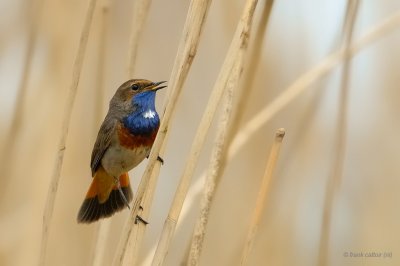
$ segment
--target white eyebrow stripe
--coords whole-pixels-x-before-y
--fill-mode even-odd
[[[143,112],[143,117],[148,119],[150,118],[154,118],[156,115],[155,111],[151,110],[147,110],[144,114]]]

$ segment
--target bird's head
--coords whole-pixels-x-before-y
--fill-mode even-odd
[[[167,86],[159,86],[167,81],[153,82],[148,80],[142,79],[131,79],[122,84],[118,89],[115,94],[111,102],[111,105],[118,106],[122,107],[125,110],[130,110],[140,108],[154,108],[154,104],[156,91],[166,87]]]

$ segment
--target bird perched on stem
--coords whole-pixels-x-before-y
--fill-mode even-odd
[[[132,79],[122,84],[117,90],[110,102],[108,112],[101,126],[92,152],[91,161],[91,167],[93,179],[82,205],[79,211],[77,219],[79,223],[89,223],[94,222],[102,218],[111,216],[116,212],[128,207],[133,195],[130,185],[128,171],[134,168],[146,157],[148,157],[159,127],[160,122],[159,117],[155,109],[155,101],[156,91],[167,86],[159,86],[166,81],[158,82],[152,82],[148,80],[140,79]]]

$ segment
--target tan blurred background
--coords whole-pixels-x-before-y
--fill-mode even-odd
[[[220,184],[212,210],[200,265],[238,265],[246,234],[275,129],[283,126],[287,132],[249,265],[317,265],[323,205],[326,182],[332,173],[339,98],[340,68],[335,68],[328,76],[319,81],[254,134],[229,164]],[[42,215],[57,146],[63,108],[72,73],[72,67],[88,1],[44,0],[31,72],[25,97],[22,125],[18,132],[11,132],[15,142],[13,150],[4,152],[9,140],[9,133],[28,40],[28,29],[32,21],[31,0],[0,0],[0,146],[1,150],[0,203],[0,265],[36,265],[40,247]],[[400,30],[394,30],[354,56],[350,70],[348,132],[342,182],[335,197],[332,220],[329,265],[400,265],[400,217],[398,205],[400,198],[400,119],[400,74]],[[90,182],[90,155],[100,122],[96,110],[99,92],[97,80],[103,79],[105,91],[102,106],[104,116],[108,101],[118,86],[125,81],[133,0],[112,1],[107,19],[106,68],[104,77],[96,77],[102,1],[98,0],[78,92],[73,112],[62,173],[49,240],[47,265],[88,265],[93,247],[95,225],[77,225],[76,214]],[[248,103],[243,115],[242,126],[289,86],[294,80],[339,47],[346,5],[346,1],[309,0],[295,1],[277,0],[274,5],[263,44],[262,54],[251,93],[245,93]],[[245,1],[241,0],[222,0],[212,2],[200,45],[176,112],[147,229],[140,261],[146,266],[160,233],[205,105],[224,58]],[[189,2],[181,0],[153,0],[140,45],[135,77],[166,81],[170,76]],[[366,1],[361,2],[355,26],[354,39],[358,38],[372,26],[400,9],[398,0]],[[199,195],[188,193],[193,201],[177,229],[166,265],[180,265],[190,239],[199,205]],[[110,265],[128,211],[113,216],[103,265]],[[208,165],[214,135],[210,134],[194,178],[194,184]],[[392,258],[345,258],[344,252],[392,252]],[[134,189],[138,186],[146,161],[131,172]],[[256,29],[264,2],[259,0],[254,25]],[[157,106],[161,109],[165,92],[159,92]]]

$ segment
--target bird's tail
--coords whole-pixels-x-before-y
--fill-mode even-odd
[[[125,173],[119,177],[120,189],[116,185],[112,176],[108,175],[102,167],[100,167],[95,174],[94,178],[79,211],[77,219],[79,223],[91,223],[105,217],[111,217],[114,213],[123,209],[132,199],[133,194],[130,185],[129,177],[128,173]]]

